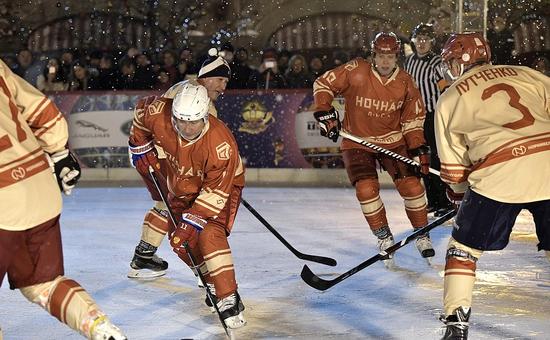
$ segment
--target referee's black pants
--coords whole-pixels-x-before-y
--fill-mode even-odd
[[[447,209],[453,207],[446,196],[446,191],[447,185],[437,176],[431,173],[422,177],[423,179],[425,187],[429,210],[434,211],[442,209]],[[425,138],[431,150],[430,163],[430,167],[440,171],[441,166],[437,151],[435,138],[434,117],[435,117],[433,112],[427,112],[424,124],[424,132]]]

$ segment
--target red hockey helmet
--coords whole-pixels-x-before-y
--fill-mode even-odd
[[[452,34],[444,45],[441,55],[443,61],[448,64],[451,60],[455,60],[466,69],[474,65],[486,63],[489,63],[491,56],[490,47],[484,38],[481,33],[471,33]]]
[[[400,41],[395,33],[391,32],[387,33],[386,32],[382,32],[377,34],[371,44],[371,48],[374,53],[387,54],[399,54],[401,45]]]

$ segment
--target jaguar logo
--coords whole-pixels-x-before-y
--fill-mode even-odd
[[[84,120],[77,120],[75,124],[86,128],[92,128],[95,130],[103,132],[107,132],[109,130],[91,122]]]
[[[12,170],[11,173],[11,177],[15,180],[20,180],[26,177],[26,173],[25,169],[21,167],[17,167],[17,168]]]
[[[527,148],[524,146],[520,146],[518,147],[514,147],[512,150],[512,154],[514,157],[518,157],[523,155],[527,152]]]

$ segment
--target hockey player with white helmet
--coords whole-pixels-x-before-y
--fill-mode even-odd
[[[548,178],[550,171],[550,78],[527,67],[490,64],[491,56],[490,47],[480,33],[452,34],[445,45],[441,54],[448,75],[454,82],[439,99],[436,112],[435,126],[437,147],[441,161],[441,178],[450,185],[449,198],[460,206],[447,250],[444,283],[444,321],[447,327],[443,339],[467,339],[477,261],[484,251],[499,250],[506,248],[517,216],[522,209],[528,209],[533,216],[539,243],[538,250],[544,250],[550,259],[550,185]]]
[[[158,195],[152,194],[154,205],[146,214],[143,222],[140,243],[136,246],[134,255],[130,265],[130,270],[127,277],[134,278],[153,278],[165,275],[168,265],[166,261],[156,255],[156,252],[168,230],[168,222],[166,218],[166,208]],[[213,103],[225,90],[226,86],[231,74],[230,68],[226,61],[221,57],[217,56],[217,50],[213,48],[209,50],[209,57],[203,64],[196,80],[185,80],[174,85],[161,96],[165,98],[173,99],[177,93],[181,93],[182,88],[188,84],[195,85],[203,85],[206,89],[211,102],[208,107],[209,114],[216,117],[217,113]],[[166,157],[162,148],[156,145],[156,150],[160,164],[160,170],[164,175],[165,161]],[[148,186],[153,186],[148,174],[142,174],[142,178]]]
[[[175,253],[190,266],[193,266],[183,245],[186,241],[200,268],[192,268],[201,272],[213,293],[222,318],[228,328],[239,328],[246,324],[243,313],[244,306],[237,291],[237,286],[231,252],[227,239],[232,229],[244,184],[244,171],[235,139],[228,128],[218,119],[209,114],[210,101],[207,89],[201,85],[186,83],[179,87],[173,99],[162,97],[150,97],[142,99],[137,104],[129,141],[133,163],[140,174],[147,174],[152,165],[157,178],[166,177],[162,183],[163,191],[168,193],[168,203],[178,219],[178,226],[168,224],[170,243]],[[155,186],[147,186],[153,197],[160,196]],[[156,149],[161,149],[165,156],[162,167]]]
[[[20,77],[14,74],[4,62],[0,60],[0,169],[0,198],[3,214],[0,224],[0,286],[7,273],[10,289],[19,289],[25,298],[41,307],[64,324],[91,340],[126,340],[124,334],[107,317],[84,288],[77,282],[64,276],[64,271],[60,224],[62,202],[61,191],[69,195],[80,177],[80,165],[67,146],[68,134],[67,122],[54,103]]]

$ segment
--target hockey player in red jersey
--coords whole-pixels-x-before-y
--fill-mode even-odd
[[[400,51],[400,41],[394,33],[379,33],[371,43],[374,56],[373,65],[360,57],[325,73],[314,82],[314,94],[316,110],[314,115],[320,126],[322,135],[336,142],[341,128],[370,142],[407,157],[418,157],[422,165],[421,172],[427,174],[429,170],[429,150],[423,135],[424,107],[421,96],[410,75],[397,66],[397,58]],[[384,250],[394,243],[383,203],[379,195],[379,184],[376,166],[377,161],[392,178],[399,193],[403,198],[407,215],[414,229],[425,227],[427,223],[426,198],[423,187],[416,172],[411,166],[357,144],[344,138],[341,145],[345,166],[349,177],[356,190],[356,195],[364,215],[372,231],[377,237],[380,250]],[[416,239],[416,246],[423,257],[433,257],[435,253],[427,234]],[[333,97],[341,94],[345,99],[345,116],[341,124],[338,113],[332,106]],[[393,259],[385,260],[386,266],[391,266]]]
[[[168,231],[168,223],[166,209],[159,195],[153,192],[152,197],[154,201],[154,205],[145,215],[142,227],[141,239],[135,250],[130,266],[128,277],[133,278],[153,278],[165,275],[168,265],[166,261],[156,255],[157,250]],[[221,57],[217,56],[217,50],[214,48],[209,51],[210,56],[203,64],[196,80],[185,80],[174,85],[163,94],[162,97],[173,99],[176,93],[186,84],[202,85],[206,87],[210,99],[214,101],[222,94],[225,89],[231,73],[228,63]],[[160,171],[165,177],[165,155],[162,149],[157,145],[157,152],[160,163]],[[142,177],[144,181],[149,187],[154,187],[148,174],[144,174]],[[209,108],[209,113],[216,117],[217,112],[212,101]]]
[[[118,328],[111,323],[92,298],[77,282],[64,276],[64,270],[59,219],[62,207],[61,191],[68,195],[80,177],[80,168],[78,162],[67,147],[68,134],[67,123],[62,114],[52,102],[40,92],[11,71],[5,63],[0,60],[0,202],[3,209],[0,225],[0,286],[7,273],[10,289],[18,289],[30,301],[39,305],[60,321],[91,340],[122,340],[126,338]]]
[[[148,174],[148,166],[155,168],[159,177],[166,174],[165,189],[168,194],[170,207],[174,210],[179,221],[177,226],[170,225],[169,237],[171,246],[181,259],[191,266],[188,255],[182,245],[187,242],[197,262],[198,268],[204,275],[211,291],[215,293],[218,307],[228,328],[238,328],[246,324],[243,313],[244,307],[237,291],[237,286],[231,252],[227,239],[231,231],[240,201],[241,192],[244,185],[244,171],[236,142],[230,131],[221,121],[209,114],[210,100],[205,87],[188,83],[179,88],[173,99],[162,97],[147,97],[138,102],[130,135],[130,151],[134,165],[141,175]],[[160,167],[156,147],[163,151],[166,157],[163,172],[159,171]],[[147,186],[153,196],[159,195],[155,186]]]
[[[441,55],[449,76],[454,82],[440,98],[437,105],[435,125],[437,147],[441,161],[441,178],[450,185],[449,197],[460,206],[447,250],[444,283],[444,321],[446,325],[446,332],[443,339],[467,339],[477,261],[484,251],[503,249],[508,243],[517,216],[523,208],[532,212],[539,242],[538,249],[544,251],[550,260],[550,183],[548,176],[550,169],[550,78],[527,67],[490,64],[491,55],[489,45],[480,33],[452,34],[444,47]]]

